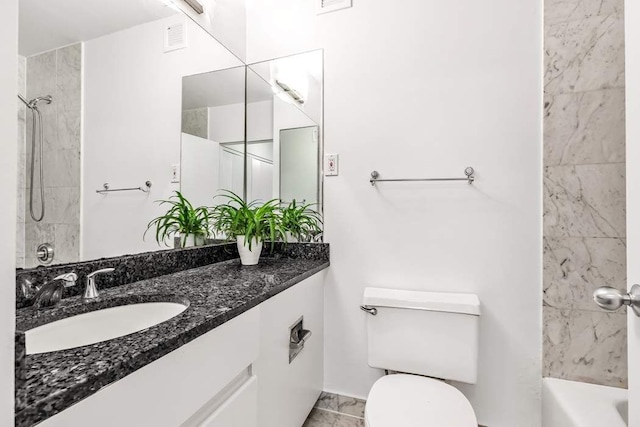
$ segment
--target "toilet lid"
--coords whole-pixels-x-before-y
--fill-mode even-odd
[[[438,427],[442,426],[451,427],[477,427],[477,421],[471,404],[459,390],[443,382],[433,379],[412,375],[396,374],[386,376],[380,379],[374,384],[369,393],[365,409],[365,417],[368,427],[424,427],[431,426]]]

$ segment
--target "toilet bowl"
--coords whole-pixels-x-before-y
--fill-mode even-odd
[[[365,426],[371,427],[477,427],[478,423],[471,405],[462,393],[455,388],[441,381],[425,377],[403,374],[396,374],[386,376],[378,380],[370,390],[365,408]]]
[[[390,370],[404,373],[384,376],[375,383],[370,390],[365,408],[365,423],[369,427],[477,427],[477,420],[471,404],[461,392],[452,386],[435,378],[474,384],[477,379],[478,348],[480,303],[477,295],[469,294],[441,293],[378,288],[366,288],[361,308],[367,313],[368,363],[372,368]]]

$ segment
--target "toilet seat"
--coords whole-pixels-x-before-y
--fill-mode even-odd
[[[374,384],[369,393],[365,409],[365,422],[367,427],[477,427],[478,423],[471,405],[462,393],[455,388],[441,381],[421,376],[402,374],[386,375]]]

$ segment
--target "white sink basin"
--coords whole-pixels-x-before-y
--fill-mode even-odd
[[[179,303],[167,302],[154,302],[119,306],[77,315],[46,324],[32,329],[25,332],[27,354],[34,354],[68,349],[92,344],[120,337],[140,331],[168,320],[183,312],[188,306]]]

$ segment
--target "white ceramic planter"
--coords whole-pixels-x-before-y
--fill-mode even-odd
[[[184,239],[184,242],[183,247],[185,247],[202,246],[204,243],[204,237],[198,235],[198,236],[194,234],[188,234],[185,241]],[[180,239],[181,245],[183,242],[184,236],[180,236],[181,241]]]
[[[298,239],[289,231],[285,231],[285,234],[286,242],[291,243],[298,243]]]
[[[263,241],[258,241],[255,237],[251,242],[251,250],[249,250],[249,244],[248,240],[245,245],[245,236],[237,236],[237,245],[242,265],[257,265],[259,260],[260,255],[263,247]]]

